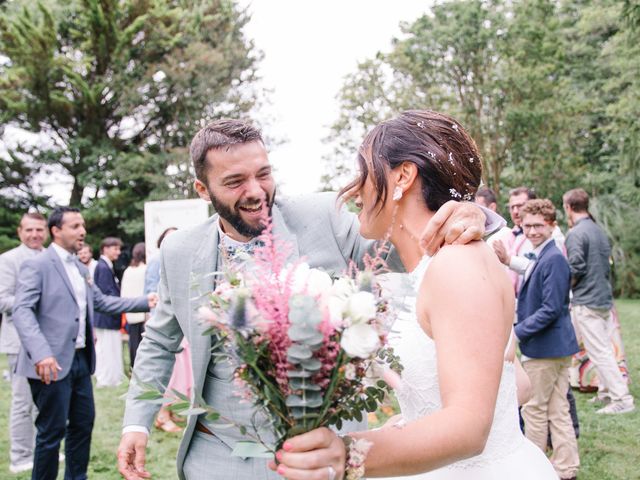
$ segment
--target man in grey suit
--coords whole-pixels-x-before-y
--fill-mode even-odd
[[[60,443],[65,438],[65,480],[86,480],[91,436],[95,413],[91,377],[95,367],[95,354],[92,323],[95,309],[109,313],[123,311],[148,311],[150,306],[155,306],[155,295],[130,299],[106,296],[91,282],[87,268],[79,262],[75,254],[83,244],[86,232],[83,219],[77,208],[56,208],[51,215],[47,224],[53,240],[49,248],[35,258],[24,261],[19,272],[12,317],[21,342],[15,373],[28,378],[33,400],[39,411],[35,424],[37,431],[32,480],[55,480],[58,472],[58,459]]]
[[[145,452],[150,427],[158,405],[138,399],[142,391],[141,383],[152,384],[162,390],[168,382],[176,354],[184,335],[190,343],[193,369],[193,394],[200,396],[224,416],[247,426],[251,425],[252,407],[239,403],[232,384],[233,367],[226,362],[211,362],[211,336],[202,334],[206,328],[198,318],[199,299],[214,288],[211,272],[223,269],[225,260],[233,261],[233,250],[249,251],[264,228],[261,220],[266,212],[272,217],[274,234],[293,246],[292,260],[303,255],[311,266],[337,272],[345,270],[351,260],[359,261],[372,245],[360,237],[357,216],[337,207],[334,193],[314,194],[276,201],[272,169],[259,131],[247,123],[234,120],[219,120],[202,129],[193,139],[190,151],[196,174],[195,187],[200,197],[212,203],[218,214],[199,226],[176,232],[165,240],[161,248],[161,278],[159,286],[159,302],[154,315],[146,324],[146,335],[140,344],[126,405],[123,434],[118,452],[119,471],[128,480],[136,480],[150,476],[145,467]],[[244,437],[236,428],[216,429],[202,417],[190,416],[178,453],[177,466],[179,478],[188,480],[211,479],[239,480],[279,478],[266,467],[265,459],[245,459],[230,455],[236,442]],[[473,228],[462,236],[462,240],[481,237],[485,218],[476,207],[462,206],[456,219]],[[466,229],[459,224],[448,237],[456,237]]]
[[[34,257],[40,253],[47,238],[46,219],[38,212],[24,214],[21,219],[17,231],[21,244],[17,247],[6,252],[0,256],[0,310],[2,314],[2,323],[0,327],[0,353],[7,354],[12,395],[10,409],[10,423],[9,427],[10,445],[10,463],[9,468],[12,473],[18,473],[30,470],[33,465],[34,431],[34,417],[36,410],[32,400],[29,385],[26,377],[14,374],[15,368],[20,347],[20,341],[12,320],[11,313],[14,305],[16,284],[21,264],[26,260]]]

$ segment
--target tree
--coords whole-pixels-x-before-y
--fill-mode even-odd
[[[393,50],[387,54],[379,53],[375,61],[362,63],[355,74],[347,80],[340,94],[341,116],[331,129],[335,137],[341,139],[342,145],[333,158],[339,158],[346,149],[345,126],[353,127],[358,123],[367,128],[378,121],[402,110],[414,108],[430,108],[445,111],[459,119],[475,139],[485,160],[485,181],[490,178],[498,186],[509,146],[500,134],[505,115],[500,70],[505,32],[505,8],[501,1],[466,0],[435,5],[431,11],[410,24],[402,24],[403,38],[393,40]]]
[[[430,12],[415,21],[402,26],[403,36],[394,40],[392,49],[358,65],[357,72],[347,77],[338,97],[341,109],[330,136],[336,151],[327,161],[326,187],[338,187],[352,171],[349,163],[364,133],[377,123],[405,109],[426,108],[447,112],[460,120],[475,139],[483,155],[485,183],[499,192],[523,184],[536,188],[538,195],[552,199],[559,207],[563,192],[579,186],[590,192],[598,219],[612,238],[616,268],[615,292],[630,296],[640,294],[640,242],[636,233],[640,225],[637,207],[640,202],[640,122],[640,84],[637,80],[640,70],[639,11],[633,2],[612,0],[523,0],[515,3],[504,0],[455,0],[433,6]]]
[[[103,233],[140,237],[142,230],[142,203],[146,198],[169,194],[173,197],[194,195],[184,182],[188,172],[187,145],[195,132],[212,119],[231,114],[237,117],[247,113],[258,101],[255,69],[261,55],[245,37],[242,30],[249,17],[230,0],[73,0],[69,2],[25,3],[22,9],[5,7],[0,17],[0,54],[8,59],[0,68],[0,125],[10,125],[34,132],[42,132],[51,139],[51,148],[24,152],[35,169],[48,165],[58,166],[73,178],[69,204],[86,208],[92,227]],[[4,158],[1,169],[12,171],[22,182],[14,188],[25,189],[29,179],[19,175],[17,162]]]

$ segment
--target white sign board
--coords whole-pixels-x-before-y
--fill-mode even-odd
[[[159,237],[165,229],[172,227],[178,228],[178,230],[193,226],[203,222],[209,217],[209,204],[200,198],[196,199],[157,201],[146,202],[144,206],[145,238],[147,260],[158,252],[157,241]]]

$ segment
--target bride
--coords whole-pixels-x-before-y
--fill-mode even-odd
[[[448,200],[472,199],[480,183],[482,169],[479,152],[474,142],[457,121],[445,115],[429,111],[409,111],[376,127],[369,133],[359,151],[360,177],[342,191],[344,198],[354,198],[360,209],[360,231],[364,237],[374,239],[390,238],[415,286],[411,296],[409,317],[395,322],[399,338],[394,346],[404,365],[402,380],[397,391],[403,420],[395,425],[353,434],[345,441],[325,427],[287,440],[270,467],[289,480],[360,478],[358,453],[353,440],[366,439],[371,445],[363,465],[367,477],[407,477],[428,480],[496,480],[517,478],[521,480],[554,480],[558,478],[546,456],[521,434],[518,421],[513,352],[509,347],[514,308],[512,287],[493,251],[482,242],[443,247],[433,258],[423,256],[418,237],[435,211]],[[350,469],[344,471],[348,453]]]

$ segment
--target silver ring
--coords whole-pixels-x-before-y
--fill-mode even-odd
[[[335,480],[337,474],[335,469],[331,466],[329,466],[327,467],[328,473],[328,480]]]

